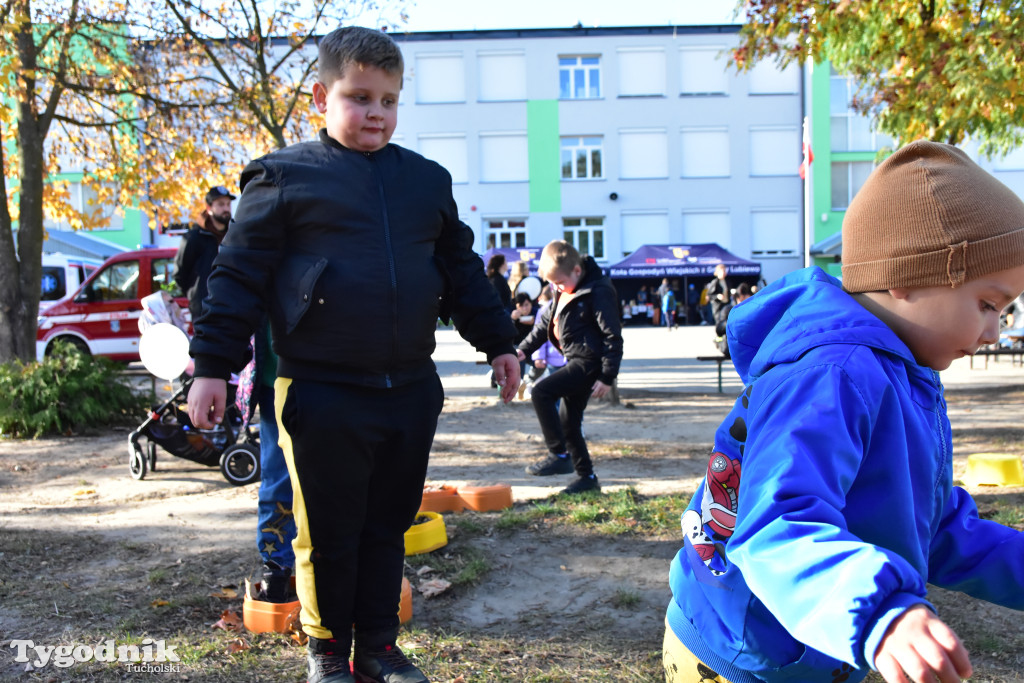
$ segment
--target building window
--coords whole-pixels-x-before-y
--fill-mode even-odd
[[[105,225],[93,228],[94,231],[117,231],[123,229],[123,217],[117,210],[117,206],[110,204],[101,204],[96,191],[81,182],[69,182],[67,186],[68,190],[68,205],[74,210],[86,215],[92,215],[96,213],[107,221]],[[57,221],[45,219],[44,224],[47,229],[52,229],[69,231],[75,229],[69,221],[65,220]]]
[[[599,56],[575,56],[571,57],[560,57],[559,61],[560,69],[560,99],[595,99],[601,97],[601,73]]]
[[[832,210],[843,211],[848,207],[850,202],[865,182],[873,169],[873,163],[868,161],[861,162],[835,162],[831,164],[831,200]]]
[[[782,70],[770,60],[761,60],[752,67],[748,73],[749,93],[753,95],[799,94],[800,69],[796,62],[791,63]]]
[[[521,51],[503,51],[501,52],[482,52],[478,54],[478,100],[482,102],[489,101],[520,101],[527,99],[526,55]]]
[[[796,176],[801,162],[801,142],[800,131],[795,127],[751,127],[750,132],[750,176]]]
[[[682,95],[719,95],[728,94],[728,79],[726,70],[727,58],[723,53],[726,48],[723,44],[718,46],[688,47],[680,49],[681,78],[680,91]]]
[[[669,232],[669,216],[667,211],[624,212],[621,216],[621,247],[625,256],[648,244],[665,244],[670,241]]]
[[[601,137],[562,137],[561,142],[561,178],[566,179],[590,179],[603,177],[602,156],[602,150],[603,142]]]
[[[481,173],[481,182],[521,182],[529,180],[528,161],[528,143],[526,134],[518,132],[488,133],[480,135]]]
[[[832,152],[861,151],[877,151],[884,147],[894,147],[894,142],[889,136],[872,131],[871,119],[854,111],[850,105],[857,92],[853,79],[839,74],[831,68],[830,85],[830,128],[831,148]]]
[[[419,136],[419,151],[423,156],[440,164],[451,174],[453,183],[468,183],[467,146],[465,134],[427,134]]]
[[[620,145],[620,178],[627,179],[668,178],[668,161],[667,132],[663,129],[635,129],[619,131]]]
[[[526,219],[506,219],[496,218],[485,220],[485,237],[484,241],[486,249],[499,248],[523,248],[527,246],[526,237]]]
[[[751,210],[751,251],[753,257],[791,257],[799,254],[802,229],[799,210],[795,209],[764,209],[766,210]]]
[[[704,128],[702,129],[685,129],[681,130],[682,156],[682,177],[695,178],[730,177],[730,149],[728,128]]]
[[[618,97],[664,96],[666,92],[666,61],[664,49],[659,48],[619,48],[618,53]]]
[[[586,217],[584,218],[563,218],[563,232],[564,240],[570,243],[582,254],[589,255],[598,260],[605,259],[605,252],[603,222],[604,218],[594,217]]]
[[[414,79],[416,86],[416,103],[458,103],[465,102],[465,77],[462,53],[447,53],[443,54],[417,54]]]
[[[727,209],[708,209],[704,210],[684,211],[682,216],[683,220],[683,242],[689,244],[716,243],[726,249],[731,249],[731,226],[730,215]]]

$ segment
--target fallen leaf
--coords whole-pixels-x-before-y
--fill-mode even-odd
[[[308,637],[302,629],[300,618],[301,605],[298,605],[291,610],[285,619],[283,630],[284,633],[289,633],[292,640],[299,645],[305,645],[308,641]]]
[[[217,628],[229,631],[237,631],[241,630],[243,625],[242,620],[237,612],[230,610],[226,610],[222,612],[221,617],[217,622],[212,625],[212,628]]]
[[[229,654],[235,654],[250,649],[250,646],[244,639],[238,638],[231,641],[226,648],[226,652]]]
[[[416,572],[418,576],[422,576],[428,573],[436,571],[431,567],[427,565],[425,565],[420,568]]]
[[[450,683],[465,683],[465,679],[463,675],[459,675],[459,676],[452,680]]]
[[[169,601],[161,599],[151,601],[151,607],[160,607],[170,605]]]
[[[226,586],[217,591],[210,594],[210,597],[216,598],[227,599],[231,599],[237,597],[237,590],[233,587],[228,587]]]
[[[97,490],[90,488],[79,488],[74,491],[72,495],[75,496],[86,496],[95,494]]]
[[[428,598],[437,596],[447,591],[451,586],[450,582],[441,578],[437,578],[420,582],[418,589],[424,597]]]

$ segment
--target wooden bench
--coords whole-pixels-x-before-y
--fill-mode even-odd
[[[731,359],[722,354],[715,354],[717,355],[705,356],[698,356],[697,361],[713,361],[718,363],[718,393],[723,393],[722,378],[722,366],[724,362],[731,362]]]
[[[985,369],[988,368],[989,357],[993,356],[997,357],[1007,355],[1011,356],[1011,365],[1024,365],[1024,348],[1004,348],[988,348],[978,350],[975,354],[970,357],[970,366],[973,370],[973,361],[975,357],[985,357]]]

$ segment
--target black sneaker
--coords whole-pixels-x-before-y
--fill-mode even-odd
[[[568,456],[563,457],[555,455],[550,455],[542,461],[529,465],[525,468],[525,472],[531,475],[538,476],[549,476],[559,474],[568,474],[574,472],[574,467],[571,460]]]
[[[353,678],[347,653],[329,651],[330,645],[335,641],[310,638],[309,649],[307,656],[307,683],[355,683],[355,678]]]
[[[565,488],[561,492],[565,494],[577,494],[589,491],[600,491],[601,489],[596,475],[592,475],[579,477]]]
[[[360,648],[357,643],[354,659],[354,670],[355,680],[361,683],[429,683],[429,679],[413,664],[406,657],[397,644],[385,645],[381,650],[373,650]]]
[[[261,586],[258,599],[272,603],[284,603],[294,600],[294,593],[291,589],[291,568],[283,567],[272,561],[268,560],[263,566]]]

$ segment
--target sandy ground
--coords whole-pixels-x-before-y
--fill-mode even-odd
[[[160,451],[157,470],[138,482],[128,473],[128,429],[91,436],[24,441],[0,440],[0,526],[8,530],[58,530],[64,534],[85,533],[96,539],[97,553],[89,562],[93,581],[115,583],[119,563],[103,548],[128,543],[144,544],[152,550],[135,560],[141,570],[169,565],[193,555],[205,558],[202,570],[212,583],[238,584],[255,563],[256,486],[232,487],[216,469],[199,466]],[[492,569],[483,583],[446,600],[414,598],[415,623],[455,630],[550,634],[582,628],[602,628],[659,648],[665,606],[668,600],[667,571],[681,540],[675,537],[625,542],[617,538],[550,530],[540,535],[526,530],[507,538],[493,538]],[[703,391],[677,391],[671,382],[655,379],[661,391],[624,387],[620,406],[598,401],[588,409],[585,426],[601,482],[606,492],[627,486],[649,494],[691,491],[703,473],[715,428],[728,410],[736,392],[717,393],[705,380]],[[568,483],[570,476],[539,478],[526,475],[522,468],[545,453],[531,404],[525,400],[502,406],[487,387],[484,369],[463,358],[464,367],[446,377],[447,398],[436,437],[428,477],[431,483],[459,484],[484,482],[510,484],[516,501],[548,497]],[[1019,386],[972,387],[968,384],[949,391],[950,413],[957,438],[982,450],[1020,441],[1020,407],[1024,392]],[[6,655],[6,641],[39,629],[0,603],[0,669]],[[38,568],[41,591],[60,581],[43,562]],[[1020,624],[1019,613],[985,610],[985,618]],[[626,591],[634,598],[625,610],[611,598]],[[966,452],[957,455],[955,475],[963,474]],[[458,534],[458,514],[448,522]],[[5,565],[0,547],[0,575]],[[694,370],[707,373],[706,364]]]

